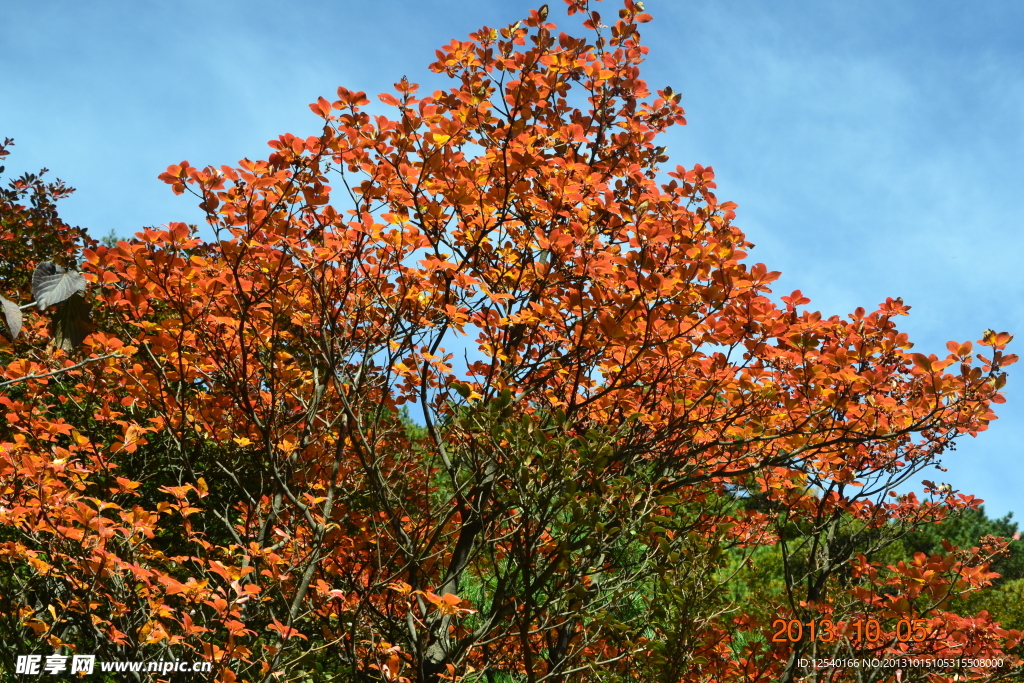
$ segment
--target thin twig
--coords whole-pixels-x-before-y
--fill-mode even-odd
[[[91,363],[109,358],[128,358],[123,354],[114,352],[110,354],[86,359],[76,364],[46,373],[38,374],[34,373],[0,383],[0,388],[28,380],[45,378],[80,368]]]

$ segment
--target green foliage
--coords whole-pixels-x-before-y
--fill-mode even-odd
[[[119,237],[115,231],[111,229],[108,234],[100,238],[100,244],[109,248],[113,248],[116,247],[119,240]]]
[[[949,608],[962,613],[977,613],[984,609],[1006,628],[1024,629],[1024,543],[1018,540],[1011,543],[1006,554],[995,559],[991,565],[991,570],[1001,575],[989,590],[972,593],[953,601]],[[944,553],[943,540],[961,548],[968,549],[978,546],[984,536],[1011,538],[1018,532],[1018,526],[1012,519],[1012,513],[997,519],[989,519],[982,507],[976,510],[968,510],[939,524],[925,527],[909,535],[902,540],[901,554],[905,557],[910,557],[919,552],[930,554]]]
[[[980,540],[987,535],[1011,539],[1018,530],[1017,524],[1012,521],[1012,513],[998,519],[991,519],[986,515],[983,506],[975,510],[968,510],[959,515],[951,517],[939,524],[927,526],[905,537],[902,542],[902,549],[909,557],[918,552],[929,554],[944,553],[943,540],[961,548],[970,548],[978,546]],[[994,583],[998,585],[1024,577],[1024,543],[1018,542],[1011,544],[1008,554],[995,560],[990,568],[1003,576]]]
[[[428,430],[423,426],[417,423],[413,420],[410,412],[408,406],[401,406],[399,410],[398,415],[401,424],[405,431],[406,437],[412,444],[424,440],[428,435]]]

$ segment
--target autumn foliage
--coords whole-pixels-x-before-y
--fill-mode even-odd
[[[111,247],[69,238],[42,254],[4,253],[5,295],[26,304],[31,293],[18,278],[45,259],[71,267],[79,248],[93,314],[89,337],[72,349],[53,348],[47,317],[28,311],[23,335],[3,343],[0,439],[0,666],[10,670],[15,653],[87,652],[112,660],[212,658],[217,681],[728,681],[857,680],[867,669],[837,668],[821,679],[801,660],[844,657],[1000,660],[1003,665],[875,669],[875,680],[999,680],[1020,665],[1020,634],[984,613],[957,613],[956,596],[985,589],[997,576],[990,567],[1011,541],[988,536],[979,546],[893,559],[884,553],[903,535],[977,506],[979,501],[927,480],[923,495],[897,494],[959,438],[985,431],[1005,381],[1010,335],[988,331],[977,342],[950,342],[944,355],[917,353],[895,323],[910,309],[897,299],[841,317],[811,312],[801,291],[774,298],[775,271],[746,259],[751,243],[733,223],[736,205],[718,200],[711,167],[670,168],[658,134],[684,121],[679,95],[668,88],[652,93],[640,77],[642,4],[627,0],[615,18],[602,18],[585,0],[568,0],[569,14],[583,17],[587,38],[557,33],[546,7],[504,29],[484,28],[439,50],[431,71],[451,77],[453,86],[427,95],[404,79],[376,99],[344,89],[309,106],[324,122],[318,137],[280,136],[267,159],[216,168],[177,163],[160,176],[174,191],[198,196],[209,227],[172,223]],[[743,597],[742,587],[770,553],[782,558],[783,593]],[[834,639],[772,641],[778,619],[831,624]],[[3,230],[34,234],[43,226],[6,197]],[[855,629],[876,619],[880,636],[856,641]],[[900,621],[922,637],[901,638]]]

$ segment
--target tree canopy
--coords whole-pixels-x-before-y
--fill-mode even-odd
[[[160,177],[174,192],[198,197],[213,238],[182,222],[140,231],[134,240],[100,244],[65,226],[49,241],[59,187],[35,184],[44,222],[18,203],[25,181],[3,197],[3,226],[39,251],[5,251],[0,268],[12,305],[32,297],[21,334],[3,341],[0,440],[0,667],[13,672],[18,654],[84,651],[108,660],[210,659],[216,681],[592,681],[1003,680],[1020,672],[1021,632],[970,598],[1000,589],[998,566],[1021,571],[1009,525],[977,517],[979,500],[926,479],[923,494],[901,493],[957,439],[985,431],[1006,380],[1010,334],[986,330],[978,341],[950,341],[945,357],[918,353],[896,322],[910,310],[899,298],[840,317],[813,312],[799,290],[774,299],[775,272],[747,258],[752,244],[734,223],[736,204],[718,200],[712,167],[672,168],[657,136],[686,119],[672,88],[652,92],[641,78],[643,4],[625,0],[615,19],[604,19],[586,0],[567,0],[568,14],[583,18],[584,38],[556,32],[547,5],[503,29],[483,28],[440,49],[430,71],[452,78],[452,87],[425,95],[407,78],[377,97],[390,114],[371,114],[369,96],[343,88],[309,106],[324,124],[316,137],[280,136],[267,159],[217,167],[175,163]],[[958,522],[986,526],[986,533],[927,534]],[[814,664],[857,658],[863,666]]]

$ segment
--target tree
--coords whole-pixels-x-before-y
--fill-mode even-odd
[[[943,552],[943,541],[965,548],[981,546],[987,536],[1020,539],[1020,532],[1010,515],[999,519],[991,519],[986,516],[984,508],[967,510],[962,514],[947,519],[940,524],[928,526],[904,538],[898,551],[907,557],[922,552],[929,555]],[[1001,575],[993,583],[992,590],[969,594],[964,605],[959,605],[956,611],[968,614],[975,614],[983,609],[989,612],[1003,625],[1017,629],[1024,629],[1024,603],[1021,599],[1024,586],[1024,544],[1014,543],[1007,554],[997,558],[991,563],[991,570]]]
[[[5,293],[12,298],[27,298],[31,290],[31,277],[35,267],[45,261],[53,261],[59,266],[68,268],[77,266],[75,258],[82,248],[94,244],[84,229],[70,226],[59,219],[55,203],[75,191],[58,179],[47,183],[43,177],[49,170],[44,168],[37,173],[27,173],[10,181],[7,188],[0,188],[0,237],[5,245],[3,257],[0,261],[0,279],[5,285]],[[10,155],[14,141],[8,137],[0,146],[0,162]],[[4,173],[4,166],[0,165],[0,173]]]
[[[808,656],[999,658],[1000,668],[900,670],[905,680],[1000,679],[1018,665],[1020,632],[1004,629],[987,614],[961,615],[948,609],[952,595],[985,589],[1006,539],[883,565],[875,556],[911,532],[979,502],[928,481],[925,499],[893,493],[963,435],[984,432],[1005,381],[1010,334],[987,331],[979,342],[949,342],[947,358],[915,353],[894,322],[910,309],[897,298],[842,319],[808,311],[801,292],[770,299],[775,272],[745,261],[750,244],[734,222],[736,204],[718,201],[711,167],[663,171],[659,133],[684,121],[679,95],[667,88],[652,95],[641,77],[643,4],[627,0],[611,27],[584,0],[568,0],[569,15],[582,14],[590,39],[554,33],[546,6],[501,31],[486,27],[441,49],[431,69],[454,79],[454,87],[424,96],[405,78],[379,99],[394,115],[370,116],[365,93],[346,90],[309,106],[325,123],[319,137],[280,136],[267,160],[200,169],[182,161],[160,176],[177,193],[195,193],[215,238],[205,242],[194,227],[177,222],[110,245],[89,245],[82,266],[102,325],[78,348],[62,349],[48,362],[9,357],[5,372],[19,392],[2,399],[10,412],[0,448],[0,521],[8,652],[77,647],[109,659],[171,660],[190,653],[214,660],[216,680],[509,681],[764,681],[808,679]],[[760,605],[741,604],[728,589],[767,553],[778,552],[782,592]],[[49,379],[24,378],[77,353],[90,362]],[[451,345],[463,337],[474,353],[459,363]],[[819,635],[791,637],[792,625],[810,622]],[[864,671],[849,668],[829,680],[850,680]]]
[[[0,237],[6,244],[4,257],[0,261],[0,278],[7,287],[8,296],[16,299],[31,294],[34,303],[19,307],[15,302],[0,296],[0,302],[8,332],[16,339],[20,333],[23,318],[21,310],[35,304],[42,310],[51,309],[52,343],[59,348],[69,349],[81,341],[87,330],[88,310],[80,293],[84,288],[84,282],[74,269],[76,253],[83,247],[95,244],[82,228],[73,228],[59,219],[55,203],[75,191],[59,180],[49,183],[42,180],[47,171],[44,167],[38,174],[27,173],[11,181],[7,189],[0,189]],[[0,161],[9,155],[13,140],[7,137],[0,146]]]

